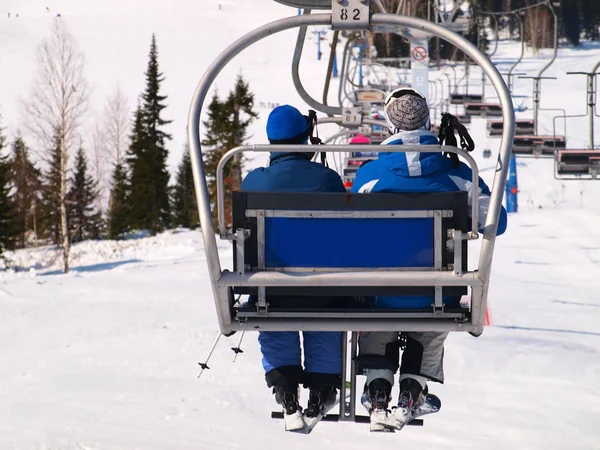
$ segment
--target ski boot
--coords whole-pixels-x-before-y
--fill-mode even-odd
[[[410,377],[406,377],[400,381],[400,395],[398,405],[391,413],[388,417],[388,424],[397,430],[401,430],[404,426],[418,416],[438,411],[429,410],[427,401],[428,387],[423,385],[417,380]]]
[[[370,416],[370,431],[388,431],[387,421],[388,413],[388,407],[391,397],[392,384],[388,380],[381,378],[375,378],[370,383],[365,385],[364,391],[361,397],[361,402],[368,411]]]
[[[314,418],[318,417],[319,415],[324,416],[334,406],[337,395],[337,389],[333,386],[325,386],[319,389],[310,389],[308,404],[304,412],[305,417]]]
[[[302,413],[302,409],[299,404],[299,390],[298,385],[276,385],[272,388],[274,393],[276,402],[284,408],[284,418],[286,427],[286,431],[293,431],[301,429],[304,427],[304,423]]]

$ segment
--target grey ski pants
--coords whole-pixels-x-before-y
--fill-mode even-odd
[[[433,381],[443,383],[444,379],[443,365],[444,343],[448,335],[448,332],[411,332],[406,334],[408,338],[407,346],[403,352],[400,368],[400,374],[411,374],[423,376]],[[397,341],[399,336],[398,332],[361,332],[359,339],[359,355],[373,355],[390,357],[389,350],[386,354],[386,346]]]

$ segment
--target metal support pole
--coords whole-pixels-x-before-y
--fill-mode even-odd
[[[533,95],[534,109],[533,119],[534,123],[534,135],[538,135],[538,118],[539,112],[540,90],[540,85],[541,81],[539,77],[535,77],[533,81],[534,81]]]
[[[305,103],[307,103],[311,108],[329,115],[341,115],[341,106],[335,107],[325,105],[319,102],[308,94],[302,83],[299,73],[299,66],[302,55],[304,45],[306,38],[308,24],[299,28],[298,36],[294,53],[292,60],[292,79],[295,87],[299,95]],[[296,16],[296,18],[312,18],[317,17],[320,15],[312,14],[310,9],[305,9],[303,16]]]
[[[589,127],[589,143],[590,149],[594,150],[594,110],[596,94],[595,91],[595,82],[596,74],[587,74],[587,95],[588,101]]]
[[[351,338],[351,351],[350,355],[351,359],[350,382],[349,418],[351,421],[355,421],[356,413],[356,404],[357,382],[357,369],[356,358],[358,355],[358,333],[352,331]]]
[[[345,398],[346,398],[347,371],[347,351],[348,347],[347,343],[348,337],[348,332],[342,332],[341,335],[342,340],[341,344],[342,364],[341,382],[340,391],[339,414],[340,421],[345,419],[346,415],[347,407]]]
[[[323,104],[328,106],[328,99],[331,77],[336,78],[337,76],[336,50],[339,36],[339,31],[336,30],[334,33],[331,46],[331,49],[326,78],[323,95]]]
[[[363,56],[364,48],[365,48],[364,44],[362,44],[358,47],[359,49],[359,58],[358,62],[359,66],[359,87],[363,88]]]
[[[590,106],[589,128],[589,132],[591,150],[595,148],[594,141],[594,122],[596,99],[596,91],[597,93],[596,84],[596,73],[600,66],[600,61],[594,67],[591,72],[593,74],[592,78],[589,82],[590,99],[589,100]]]
[[[513,93],[513,71],[516,67],[522,60],[524,56],[525,50],[525,44],[524,27],[523,20],[521,16],[521,11],[514,14],[518,20],[519,24],[520,35],[521,45],[521,51],[520,55],[518,59],[515,63],[510,69],[508,73],[508,87],[510,92]]]
[[[554,22],[554,49],[553,56],[547,65],[542,68],[538,74],[534,79],[534,96],[536,95],[535,93],[536,89],[537,91],[538,98],[537,103],[534,98],[534,101],[535,108],[534,113],[534,134],[537,135],[538,133],[538,115],[539,103],[540,87],[539,80],[541,80],[543,73],[553,64],[556,59],[557,55],[558,43],[558,19],[553,7],[549,0],[545,4],[550,10],[553,16]]]

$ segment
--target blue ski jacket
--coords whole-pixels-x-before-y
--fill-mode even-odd
[[[473,197],[472,172],[467,165],[461,162],[459,167],[454,169],[449,158],[440,153],[426,153],[416,152],[396,153],[381,151],[377,159],[362,167],[358,170],[351,192],[365,193],[372,192],[428,192],[465,191],[469,193],[468,198],[470,207]],[[386,140],[380,145],[438,145],[439,142],[435,134],[426,130],[421,129],[412,131],[397,133]],[[377,306],[388,307],[423,307],[431,304],[432,298],[414,297],[377,297]],[[489,206],[491,192],[485,183],[480,177],[479,182],[479,230],[483,231]],[[507,213],[503,206],[499,219],[497,235],[501,235],[505,232],[507,225]]]
[[[241,187],[241,191],[286,192],[346,192],[343,182],[336,172],[318,163],[312,162],[308,153],[272,153],[269,167],[256,169],[250,172],[243,181]],[[304,366],[307,373],[337,374],[341,373],[342,364],[341,351],[341,333],[335,332],[303,332],[304,350]],[[262,356],[263,369],[267,373],[280,367],[301,366],[301,356],[299,334],[294,332],[259,332],[259,340]]]
[[[320,164],[310,161],[309,153],[272,153],[269,167],[255,169],[246,176],[241,185],[241,190],[246,191],[281,192],[347,192],[340,177],[335,171]]]

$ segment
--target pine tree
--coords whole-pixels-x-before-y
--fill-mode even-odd
[[[153,34],[149,58],[148,68],[145,73],[146,77],[146,88],[142,96],[143,104],[136,114],[132,143],[128,156],[131,175],[131,196],[130,201],[132,205],[131,218],[131,224],[134,228],[147,229],[153,234],[168,227],[170,223],[169,184],[169,173],[167,167],[168,150],[166,148],[166,141],[172,137],[161,129],[171,122],[161,118],[161,113],[167,107],[164,103],[168,96],[159,95],[160,85],[165,79],[158,66],[158,54],[155,37]]]
[[[572,45],[577,46],[580,44],[581,27],[580,14],[577,1],[573,0],[563,0],[561,7],[563,29],[566,36]]]
[[[16,223],[16,213],[14,203],[11,195],[10,170],[11,166],[8,155],[3,155],[6,139],[2,133],[2,129],[0,126],[0,257],[5,250],[12,250],[15,246],[15,241],[19,233]]]
[[[179,165],[176,177],[176,184],[173,191],[173,204],[174,222],[175,226],[179,226],[193,229],[199,226],[199,219],[193,177],[191,160],[189,146],[186,145],[182,159]]]
[[[201,143],[203,150],[202,152],[208,191],[210,199],[213,221],[216,227],[217,213],[217,193],[216,172],[219,161],[226,151],[226,144],[224,140],[227,116],[225,110],[225,104],[220,100],[216,91],[208,107],[208,119],[202,123],[206,129],[204,140]],[[226,175],[232,164],[228,164],[224,170]],[[226,199],[226,210],[227,208],[227,196]]]
[[[110,239],[118,239],[122,237],[125,232],[129,231],[129,222],[128,224],[129,211],[127,175],[123,164],[116,164],[112,178],[110,198],[109,202],[108,225],[108,235]]]
[[[217,197],[216,180],[216,171],[219,160],[227,151],[244,144],[247,137],[248,127],[257,116],[253,109],[254,99],[247,83],[239,76],[235,86],[225,101],[221,102],[216,92],[208,108],[208,120],[203,123],[207,130],[202,144],[204,148],[203,155],[213,218],[216,224],[216,201]],[[241,157],[235,157],[224,168],[225,212],[226,224],[229,225],[231,218],[231,192],[239,189],[241,182],[241,174],[243,166],[243,161]]]
[[[45,239],[49,239],[54,245],[62,245],[62,226],[60,209],[61,205],[61,163],[62,161],[60,139],[57,133],[54,138],[54,145],[50,152],[49,167],[42,177],[42,203],[40,206],[40,233]]]
[[[87,239],[98,239],[102,228],[101,214],[96,209],[98,192],[96,182],[89,173],[88,166],[88,162],[84,150],[80,147],[76,153],[74,169],[73,175],[70,181],[71,187],[68,194],[69,206],[69,230],[72,242],[80,242]]]
[[[248,83],[245,83],[241,75],[236,79],[236,84],[233,90],[229,95],[226,104],[226,110],[231,112],[231,122],[229,125],[231,135],[230,149],[242,145],[247,137],[247,128],[258,115],[254,110],[254,95],[250,92]],[[242,165],[243,163],[242,154],[238,154],[234,156],[231,171],[231,182],[233,190],[239,190],[242,180]]]
[[[37,243],[37,210],[40,204],[41,177],[41,173],[29,159],[29,151],[22,137],[20,136],[14,140],[12,147],[11,182],[15,189],[14,200],[16,211],[16,219],[19,232],[16,243],[17,247],[22,248],[26,246],[29,232],[33,232]]]

